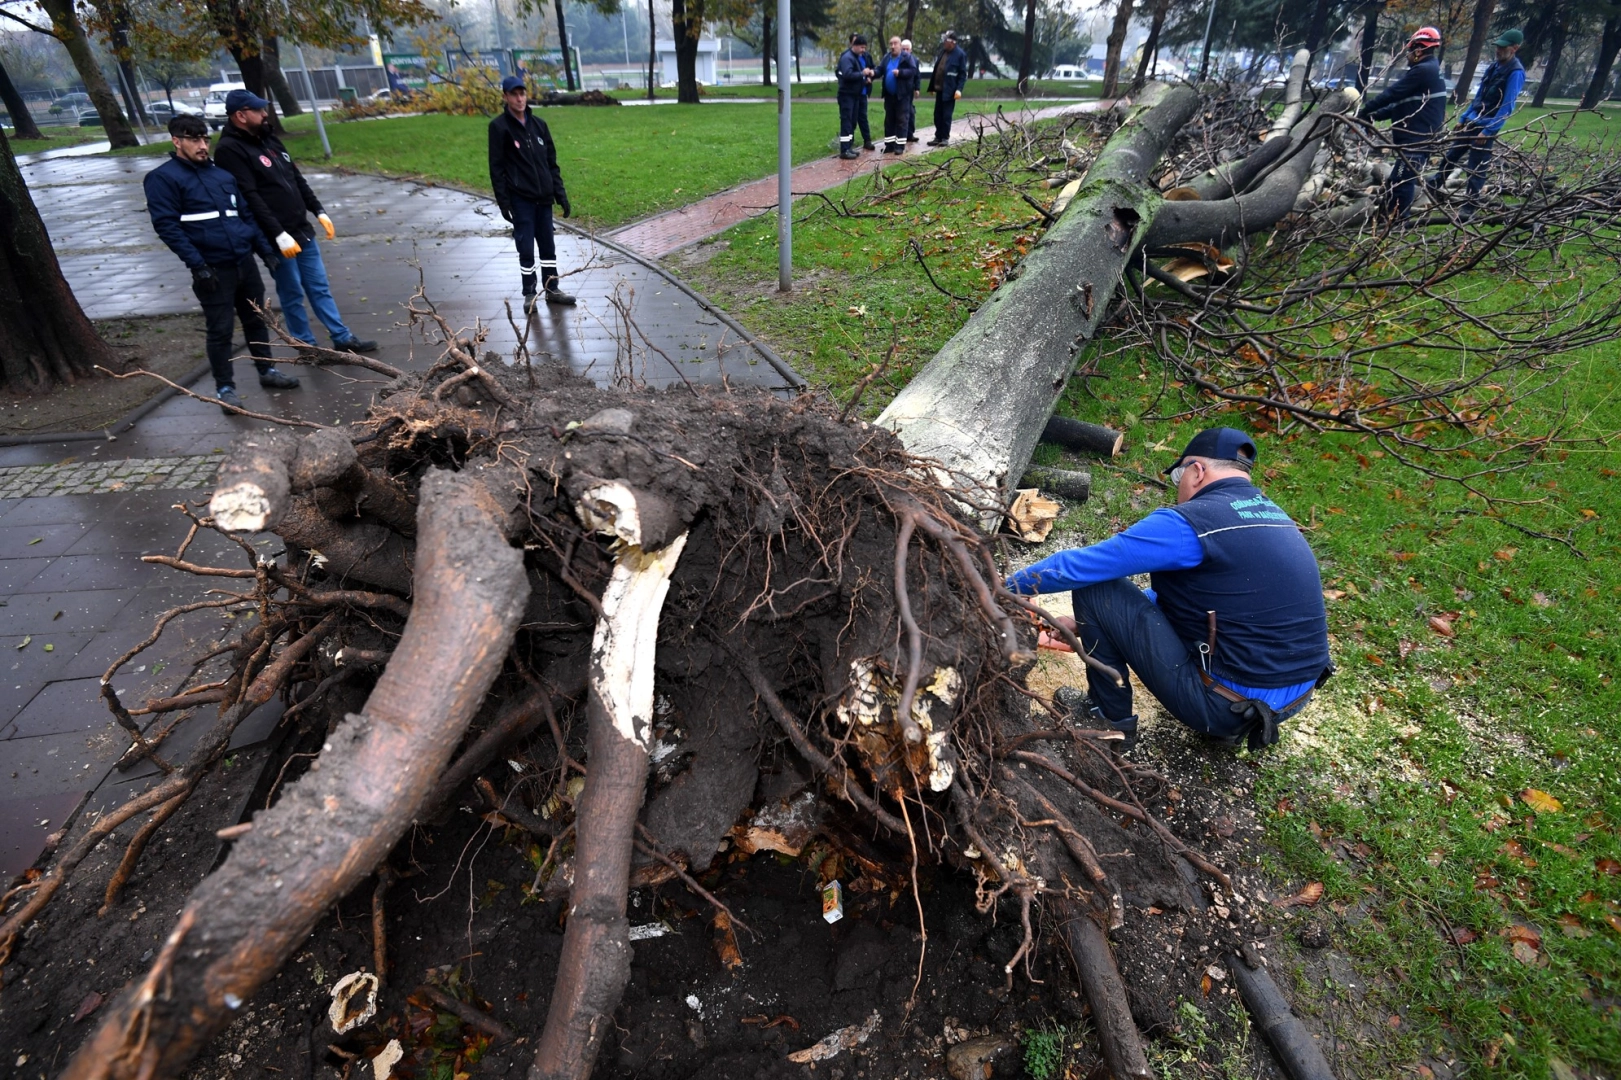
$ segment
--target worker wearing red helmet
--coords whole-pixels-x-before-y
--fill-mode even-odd
[[[1415,197],[1417,182],[1427,163],[1436,135],[1444,126],[1447,93],[1438,62],[1441,39],[1439,31],[1432,27],[1422,27],[1410,37],[1405,48],[1409,66],[1401,78],[1365,104],[1360,115],[1366,120],[1391,120],[1390,138],[1396,149],[1396,157],[1384,203],[1385,211],[1397,218],[1405,217]]]

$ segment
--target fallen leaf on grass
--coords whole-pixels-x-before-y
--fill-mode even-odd
[[[1529,965],[1534,965],[1538,962],[1540,955],[1537,949],[1525,942],[1516,940],[1511,944],[1511,954],[1522,963]]]
[[[1617,932],[1621,934],[1621,918],[1614,914],[1605,914],[1605,921]]]
[[[1428,624],[1432,630],[1445,637],[1454,637],[1456,632],[1451,622],[1447,619],[1440,616],[1433,616],[1428,619]]]
[[[1467,928],[1456,928],[1451,931],[1451,940],[1459,947],[1470,944],[1478,940],[1480,935],[1471,929]]]
[[[1559,917],[1558,924],[1562,933],[1567,937],[1580,938],[1587,938],[1592,936],[1592,931],[1585,927],[1580,917],[1574,914],[1568,913]]]
[[[1531,602],[1534,606],[1545,608],[1550,607],[1554,605],[1554,601],[1541,591],[1533,591]]]
[[[1344,598],[1347,594],[1344,590],[1336,589],[1323,589],[1322,593],[1325,599],[1331,601],[1337,601]]]
[[[1273,905],[1280,908],[1300,906],[1308,907],[1316,905],[1324,895],[1324,884],[1318,880],[1307,884],[1297,893],[1291,896],[1272,900]]]
[[[1563,809],[1562,802],[1545,792],[1534,788],[1529,788],[1519,794],[1520,800],[1537,812],[1548,813],[1558,813]]]
[[[1207,973],[1201,979],[1200,986],[1202,995],[1208,997],[1213,987],[1213,981]]]
[[[1611,858],[1606,857],[1597,859],[1595,863],[1595,868],[1601,873],[1611,876],[1616,876],[1621,875],[1621,862]]]
[[[1501,561],[1511,561],[1515,556],[1518,549],[1515,547],[1506,547],[1493,552],[1495,558]]]

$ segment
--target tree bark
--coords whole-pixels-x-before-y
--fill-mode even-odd
[[[282,115],[288,117],[300,115],[303,111],[296,94],[285,75],[281,65],[279,49],[279,38],[275,35],[268,35],[263,38],[261,53],[264,60],[266,79],[281,110]]]
[[[696,77],[696,59],[704,12],[702,0],[672,0],[672,26],[677,67],[677,102],[695,104],[701,102]]]
[[[1160,38],[1168,12],[1170,0],[1156,0],[1153,10],[1150,32],[1143,47],[1143,56],[1132,83],[1131,93],[1139,93],[1148,80],[1149,69],[1159,48]]]
[[[1324,36],[1327,30],[1327,21],[1330,4],[1329,0],[1316,0],[1305,43],[1305,49],[1308,54],[1308,66],[1324,44]]]
[[[907,12],[905,25],[902,37],[907,40],[912,40],[916,16],[919,4],[919,0],[908,0]]]
[[[772,86],[771,65],[773,55],[772,16],[770,9],[770,0],[762,0],[762,44],[761,48],[762,68],[762,86]]]
[[[1597,66],[1580,103],[1582,109],[1594,109],[1606,96],[1610,74],[1618,51],[1621,47],[1621,11],[1606,20],[1597,57]]]
[[[14,131],[14,138],[25,140],[40,140],[45,138],[33,118],[30,110],[10,79],[2,61],[0,61],[0,97],[13,121]]]
[[[56,37],[65,47],[103,124],[112,149],[139,146],[135,133],[119,107],[117,98],[98,65],[87,36],[80,22],[72,0],[40,0],[41,5],[50,17]]]
[[[318,763],[269,810],[258,813],[223,865],[195,889],[154,969],[106,1010],[101,1025],[70,1062],[63,1077],[80,1080],[176,1074],[284,962],[325,912],[371,873],[410,825],[505,660],[530,591],[521,556],[501,532],[505,511],[471,474],[434,471],[422,483],[422,557],[415,604],[392,660],[359,715],[352,714],[334,731]]]
[[[1110,32],[1106,40],[1106,55],[1104,77],[1100,96],[1105,99],[1112,97],[1118,92],[1122,50],[1133,8],[1133,0],[1119,0]]]
[[[69,383],[93,375],[94,364],[112,364],[112,352],[98,336],[64,278],[50,239],[12,154],[9,142],[0,132],[0,386],[14,392],[32,392],[56,383]]]
[[[1140,1036],[1127,1004],[1127,994],[1105,934],[1087,911],[1065,903],[1061,916],[1065,941],[1069,948],[1088,1004],[1110,1074],[1118,1080],[1153,1080],[1154,1074],[1147,1061]]]
[[[1287,135],[1301,115],[1304,105],[1304,93],[1307,74],[1311,66],[1313,53],[1308,49],[1301,49],[1294,55],[1287,81],[1283,108],[1265,136],[1267,140]]]
[[[1357,80],[1357,90],[1365,91],[1370,80],[1376,46],[1379,14],[1384,5],[1385,0],[1378,0],[1367,7],[1362,33]]]
[[[1192,87],[1151,83],[1103,149],[1068,208],[1018,268],[880,415],[878,422],[896,432],[911,453],[940,462],[944,483],[955,488],[976,484],[1004,493],[1022,474],[1076,360],[1076,342],[1090,339],[1107,312],[1129,256],[1163,203],[1147,176],[1173,137],[1195,114],[1199,97]]]
[[[1454,103],[1461,105],[1469,100],[1471,82],[1485,44],[1496,0],[1476,0],[1473,17],[1473,24],[1466,52],[1453,94]]]
[[[1033,50],[1036,16],[1036,0],[1027,0],[1021,56],[1017,80],[1017,86],[1020,93],[1028,94],[1028,81],[1032,74]]]
[[[554,0],[554,11],[558,29],[558,34],[566,81],[566,89],[573,92],[576,88],[576,83],[568,41],[563,4],[563,0]]]
[[[1569,24],[1569,15],[1562,5],[1559,11],[1551,31],[1549,54],[1533,102],[1533,107],[1541,108],[1549,95],[1568,36]]]
[[[1042,431],[1041,441],[1053,443],[1075,451],[1109,457],[1119,456],[1123,446],[1123,434],[1104,426],[1063,417],[1049,417]]]

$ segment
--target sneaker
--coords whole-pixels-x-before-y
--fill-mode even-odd
[[[523,295],[522,310],[525,315],[531,315],[535,312],[539,298],[533,293]]]
[[[272,367],[259,372],[259,382],[262,387],[269,389],[293,389],[300,387],[300,381],[297,377],[289,375],[276,368]]]
[[[545,302],[552,305],[567,306],[574,306],[577,302],[575,296],[553,289],[548,289],[545,293]]]
[[[334,346],[337,350],[360,354],[377,351],[378,343],[372,340],[363,340],[356,337],[343,342],[335,342]]]
[[[217,390],[217,400],[221,403],[223,412],[227,415],[234,415],[237,411],[245,408],[242,401],[232,386],[224,386]]]

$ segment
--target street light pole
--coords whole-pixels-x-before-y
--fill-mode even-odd
[[[778,80],[779,113],[778,136],[779,271],[779,291],[788,292],[792,290],[792,217],[791,92],[788,80],[781,76]],[[786,73],[791,62],[790,49],[790,0],[777,0],[778,62],[779,73]]]
[[[294,46],[306,86],[311,109],[326,159],[331,160],[332,152],[313,86],[313,80],[300,44],[295,41]]]

